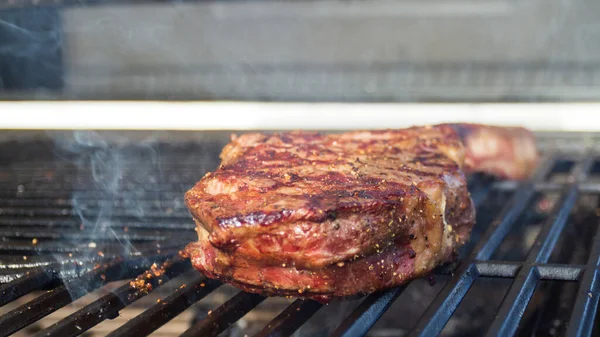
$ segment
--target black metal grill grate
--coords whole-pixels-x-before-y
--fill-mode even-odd
[[[45,290],[42,294],[0,316],[0,335],[10,335],[112,281],[143,279],[143,286],[126,283],[36,334],[40,336],[77,336],[107,319],[115,318],[127,306],[174,279],[186,279],[186,286],[178,288],[114,331],[109,336],[147,336],[222,286],[219,282],[209,280],[193,270],[188,261],[177,253],[187,242],[195,240],[194,227],[182,202],[182,193],[206,171],[215,167],[218,152],[223,144],[212,142],[112,147],[98,144],[64,152],[64,144],[45,142],[5,144],[0,157],[0,295],[0,305],[4,306],[36,291]],[[462,257],[454,268],[440,268],[439,273],[449,279],[426,306],[419,319],[403,332],[410,336],[432,336],[442,334],[468,292],[479,280],[490,277],[510,280],[510,286],[481,333],[492,336],[522,335],[521,327],[537,288],[546,280],[558,282],[578,282],[577,290],[562,332],[568,336],[590,336],[594,327],[599,295],[600,236],[596,231],[600,212],[596,212],[586,227],[592,237],[581,264],[555,263],[556,250],[582,195],[600,195],[600,185],[593,179],[599,169],[594,152],[584,153],[562,152],[557,149],[545,149],[545,158],[534,177],[523,183],[493,181],[478,175],[470,179],[470,186],[478,211],[478,222],[470,243],[462,251]],[[330,334],[334,336],[365,336],[398,297],[409,291],[410,285],[367,296]],[[262,296],[240,292],[182,333],[182,336],[208,336],[220,334],[266,299]],[[552,193],[557,196],[539,222],[533,242],[524,250],[524,259],[493,260],[514,231],[535,221],[524,217],[538,201],[537,196]],[[297,299],[278,315],[255,336],[290,336],[323,308],[320,303]],[[494,216],[490,206],[494,192],[513,195]],[[112,165],[119,167],[119,186],[106,185]]]

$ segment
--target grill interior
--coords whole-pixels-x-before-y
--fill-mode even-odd
[[[179,253],[186,243],[196,240],[193,224],[183,202],[183,193],[207,171],[218,166],[218,155],[229,133],[167,133],[162,140],[85,132],[64,132],[17,140],[4,140],[0,148],[0,335],[86,336],[214,336],[331,336],[462,336],[466,335],[573,336],[599,335],[595,323],[599,292],[600,237],[597,232],[600,209],[600,160],[594,147],[600,135],[558,134],[538,134],[544,159],[533,179],[525,182],[498,181],[479,175],[469,177],[469,186],[477,208],[477,222],[469,243],[461,249],[459,262],[438,269],[430,278],[416,280],[405,286],[353,300],[339,301],[327,305],[291,298],[268,298],[243,292],[203,277]]]

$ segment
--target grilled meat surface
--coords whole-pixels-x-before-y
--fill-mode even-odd
[[[185,200],[197,225],[199,240],[186,247],[194,266],[209,277],[220,279],[248,291],[272,295],[291,295],[326,300],[334,296],[347,296],[371,292],[399,285],[427,273],[440,264],[451,260],[456,249],[467,240],[476,216],[463,171],[482,171],[503,177],[519,179],[527,176],[536,164],[537,156],[532,135],[524,129],[462,124],[448,124],[399,130],[363,131],[326,135],[309,132],[292,132],[269,135],[256,133],[234,137],[221,153],[222,164],[215,172],[209,173],[186,193]]]

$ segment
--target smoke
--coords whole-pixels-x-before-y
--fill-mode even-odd
[[[50,133],[56,147],[55,154],[72,165],[71,171],[66,171],[69,182],[67,188],[73,190],[71,199],[72,214],[80,223],[78,230],[82,234],[81,239],[70,242],[80,253],[73,257],[79,261],[96,261],[113,257],[138,255],[147,256],[160,251],[161,241],[133,241],[130,233],[150,220],[145,216],[151,207],[161,206],[160,198],[162,174],[156,144],[151,137],[137,142],[132,146],[128,138],[118,134],[102,135],[93,131],[75,131],[71,133]],[[65,257],[54,256],[59,261]]]
[[[83,198],[85,192],[75,192],[73,196],[73,210],[81,218],[83,228],[91,228],[91,238],[100,241],[110,240],[108,236],[112,236],[126,249],[125,253],[129,253],[134,246],[127,240],[123,240],[112,228],[113,206],[118,197],[119,192],[122,188],[123,172],[123,165],[119,148],[113,148],[96,133],[88,131],[75,131],[74,136],[76,144],[80,145],[82,150],[78,154],[78,165],[82,174],[88,169],[92,179],[90,190],[97,191],[100,198],[96,201],[96,212],[88,212],[88,204],[89,198]],[[92,240],[89,245],[95,246]]]
[[[6,31],[7,33],[6,39],[0,45],[0,55],[4,55],[9,54],[16,57],[24,57],[28,58],[42,50],[45,52],[55,51],[62,47],[62,36],[59,31],[53,30],[46,32],[41,32],[28,29],[9,21],[0,19],[0,30]]]
[[[32,94],[41,96],[46,89],[62,89],[64,72],[63,67],[64,37],[61,24],[61,14],[57,8],[49,7],[31,9],[5,9],[0,12],[0,90],[35,90]]]

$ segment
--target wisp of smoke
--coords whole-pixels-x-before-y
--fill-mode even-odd
[[[160,180],[161,174],[155,143],[150,138],[131,147],[131,141],[127,137],[110,135],[110,138],[93,131],[75,131],[71,133],[50,133],[56,145],[56,154],[69,159],[75,168],[74,174],[71,178],[73,186],[72,203],[73,213],[81,222],[79,229],[89,238],[87,242],[73,242],[74,246],[82,248],[84,253],[76,256],[78,260],[87,261],[97,260],[103,257],[140,255],[144,255],[123,231],[127,232],[127,223],[143,222],[149,202],[152,198],[158,198],[159,189],[154,189],[155,193],[147,192],[145,187]]]

